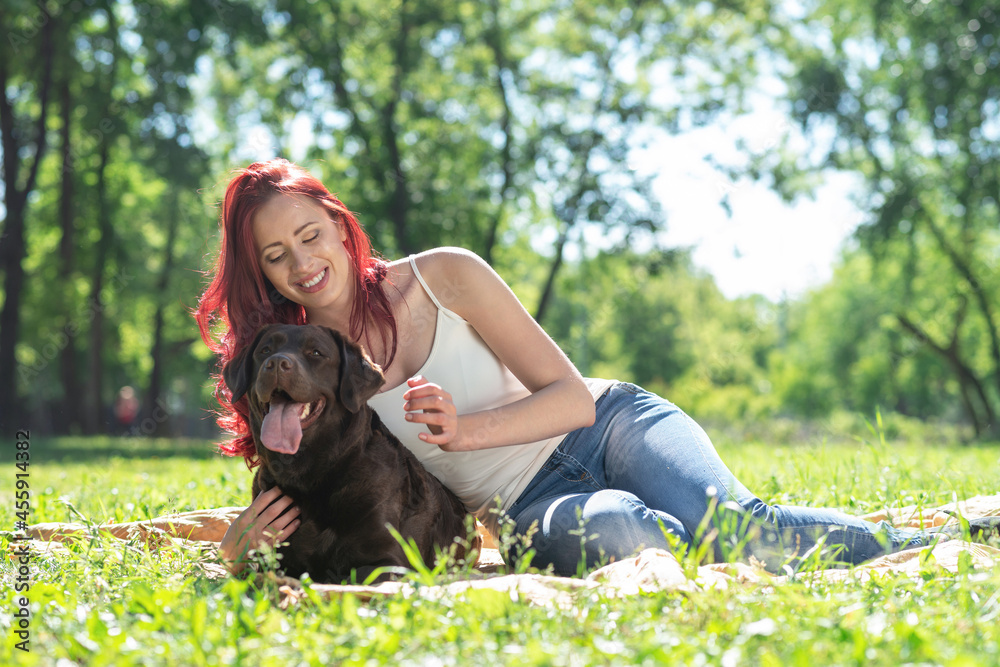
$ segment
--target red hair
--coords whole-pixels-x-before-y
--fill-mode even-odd
[[[387,262],[373,255],[370,240],[352,212],[316,178],[297,165],[281,158],[253,164],[237,173],[227,187],[221,213],[221,247],[213,270],[214,276],[200,299],[194,314],[204,341],[212,351],[220,355],[220,369],[251,342],[260,327],[271,323],[306,324],[305,309],[281,295],[262,272],[252,231],[253,216],[272,197],[278,194],[307,196],[328,211],[331,221],[341,224],[346,233],[344,245],[351,260],[355,282],[354,297],[347,335],[356,340],[368,340],[368,323],[373,323],[388,354],[386,369],[393,361],[397,343],[396,324],[383,283],[387,272]],[[231,403],[231,393],[221,376],[217,374],[215,395],[221,406],[216,422],[235,438],[220,445],[220,450],[227,455],[244,457],[250,469],[259,463],[249,424],[249,406],[245,396],[235,403]]]

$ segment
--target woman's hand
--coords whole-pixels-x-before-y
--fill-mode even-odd
[[[246,567],[246,556],[250,550],[259,548],[263,544],[273,544],[287,539],[300,525],[298,507],[290,507],[294,499],[284,495],[278,487],[273,487],[267,491],[259,494],[250,505],[233,521],[220,544],[219,553],[232,573],[236,574]]]
[[[416,376],[406,381],[410,389],[403,395],[406,421],[426,424],[430,432],[421,432],[418,437],[425,442],[438,445],[444,451],[458,451],[458,422],[457,411],[451,394],[438,385],[427,381],[423,376]]]
[[[489,348],[531,394],[503,406],[472,412],[464,411],[456,420],[456,433],[442,448],[448,451],[465,451],[538,442],[593,424],[595,419],[595,401],[583,378],[564,353],[523,306],[509,287],[483,259],[463,249],[443,248],[420,254],[416,259],[422,277],[441,304],[471,325]],[[436,438],[425,442],[440,442]]]

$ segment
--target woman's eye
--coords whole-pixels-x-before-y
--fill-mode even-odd
[[[303,243],[308,243],[313,241],[317,239],[320,235],[319,231],[316,231],[313,235],[303,240]]]
[[[267,262],[271,264],[275,264],[279,262],[284,256],[284,254],[280,254],[280,255],[270,257],[266,259]]]

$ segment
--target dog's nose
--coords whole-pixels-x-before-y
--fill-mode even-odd
[[[276,354],[267,359],[264,364],[264,368],[269,371],[290,371],[293,367],[291,359],[284,355],[280,354]]]

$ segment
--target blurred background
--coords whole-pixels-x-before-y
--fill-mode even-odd
[[[963,0],[748,0],[647,2],[546,0],[194,1],[2,0],[0,7],[0,125],[3,177],[0,186],[0,418],[4,432],[216,437],[212,376],[218,369],[191,316],[218,245],[218,203],[233,170],[258,159],[285,156],[308,167],[358,215],[379,251],[389,259],[443,244],[470,248],[492,264],[585,374],[634,381],[664,394],[701,420],[752,431],[755,425],[822,423],[852,415],[892,414],[898,424],[944,424],[962,441],[1000,440],[1000,159],[1000,11],[994,3]]]

